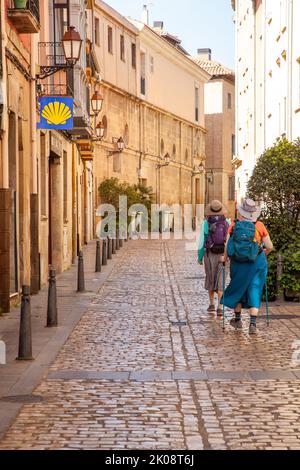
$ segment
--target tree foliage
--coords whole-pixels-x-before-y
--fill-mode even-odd
[[[282,253],[285,267],[284,274],[281,280],[282,287],[287,288],[295,288],[299,287],[298,277],[300,272],[300,258],[299,254],[300,242],[300,139],[293,142],[284,139],[279,141],[276,145],[266,150],[258,160],[252,176],[249,181],[248,186],[248,196],[260,202],[262,206],[262,212],[261,217],[269,231],[276,251]],[[270,260],[270,271],[274,274],[276,259],[274,256]],[[292,253],[298,253],[291,265],[290,261]]]

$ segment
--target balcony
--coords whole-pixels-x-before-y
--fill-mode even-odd
[[[14,0],[10,0],[8,3],[7,17],[16,29],[18,33],[27,34],[38,33],[40,29],[39,0],[27,0],[26,4],[24,8],[16,8]]]

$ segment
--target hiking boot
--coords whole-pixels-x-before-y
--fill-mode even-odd
[[[233,317],[230,321],[230,325],[236,329],[241,330],[243,326],[242,327],[242,322],[241,320],[237,320],[234,318]]]
[[[207,310],[207,312],[215,312],[215,308],[214,304],[213,304],[209,305],[209,306]]]
[[[250,322],[249,331],[249,335],[256,334],[257,332],[257,328],[255,324],[251,323]]]
[[[216,311],[217,315],[218,316],[222,316],[223,314],[223,308],[222,307],[218,307]]]

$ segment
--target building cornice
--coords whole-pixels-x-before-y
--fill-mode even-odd
[[[109,17],[115,22],[119,24],[121,27],[126,29],[136,36],[138,36],[139,32],[139,30],[128,20],[118,12],[101,0],[95,0],[94,10],[97,12],[97,11],[101,12],[105,14]]]
[[[164,45],[163,52],[165,56],[173,61],[190,73],[192,73],[205,82],[209,81],[212,76],[199,66],[190,58],[180,51],[161,36],[159,35],[149,27],[145,25],[145,27],[141,30],[140,35],[141,40],[143,40],[158,53],[162,54],[162,41]]]
[[[190,121],[171,112],[152,104],[151,103],[132,94],[114,85],[107,81],[101,80],[101,85],[105,88],[113,91],[123,96],[125,96],[139,104],[143,104],[148,107],[160,113],[173,118],[173,119],[181,122],[193,127],[201,132],[206,133],[206,129],[202,126],[199,125],[194,122]]]

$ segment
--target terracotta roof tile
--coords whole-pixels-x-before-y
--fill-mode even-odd
[[[226,75],[234,77],[234,71],[230,69],[215,61],[209,60],[202,57],[194,57],[193,60],[203,69],[212,76],[226,76]]]

